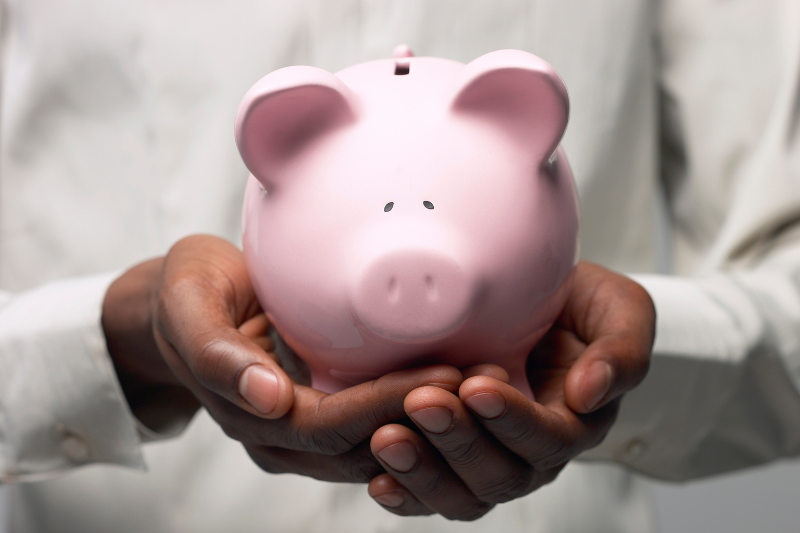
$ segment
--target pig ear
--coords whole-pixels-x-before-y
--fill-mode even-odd
[[[566,128],[569,111],[569,103],[566,88],[560,77],[548,63],[534,55],[519,50],[502,50],[484,55],[471,62],[463,69],[452,100],[452,111],[459,114],[470,115],[490,123],[503,130],[541,161],[546,161],[556,149]]]
[[[355,98],[350,89],[334,75],[324,70],[312,67],[298,66],[280,69],[259,80],[245,95],[239,107],[235,124],[235,140],[241,156],[248,169],[268,190],[274,187],[285,165],[321,136],[348,124],[355,119],[353,103]]]

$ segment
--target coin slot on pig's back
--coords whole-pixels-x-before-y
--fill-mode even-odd
[[[408,75],[410,72],[410,62],[408,58],[402,58],[395,61],[395,68],[394,75]]]

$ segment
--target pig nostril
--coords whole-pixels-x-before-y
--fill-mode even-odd
[[[394,202],[389,202],[385,205],[384,210],[384,212],[388,212],[391,211],[394,205]]]
[[[389,281],[387,294],[388,296],[388,302],[391,304],[396,304],[399,300],[400,294],[400,290],[399,285],[396,278],[392,277]]]
[[[427,201],[423,201],[423,205],[428,209],[434,209],[434,205],[429,201],[425,200]]]
[[[439,297],[438,290],[432,276],[428,275],[424,279],[426,289],[427,297],[430,302],[438,301]]]

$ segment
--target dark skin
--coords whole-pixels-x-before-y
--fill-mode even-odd
[[[457,394],[426,386],[411,392],[405,399],[405,409],[424,437],[398,424],[386,425],[374,434],[370,445],[387,471],[369,484],[369,494],[390,511],[404,516],[438,513],[450,519],[473,520],[488,512],[493,506],[526,495],[554,479],[567,462],[585,450],[599,444],[615,420],[621,396],[642,381],[648,367],[654,332],[655,311],[648,295],[638,284],[596,265],[581,263],[577,268],[574,285],[562,315],[530,355],[527,372],[536,400],[532,401],[508,384],[508,375],[501,368],[488,366],[468,369]],[[381,458],[381,451],[394,444],[401,450],[393,455],[403,471],[396,470]],[[433,408],[433,416],[418,415]]]
[[[102,321],[112,359],[133,412],[154,429],[167,427],[204,406],[229,436],[242,442],[252,459],[263,469],[272,473],[293,472],[324,480],[367,483],[384,470],[369,450],[369,439],[380,426],[405,418],[403,403],[407,394],[420,386],[433,385],[455,392],[463,380],[459,370],[443,365],[394,373],[330,396],[295,382],[280,368],[264,334],[267,325],[253,293],[240,251],[228,242],[209,236],[194,236],[178,242],[163,259],[152,260],[132,268],[113,283],[105,296]],[[251,402],[242,395],[241,381],[246,370],[258,365],[274,373],[275,381],[265,383],[273,391],[250,390]]]
[[[648,294],[633,281],[595,265],[579,263],[567,306],[555,325],[530,355],[528,373],[536,399],[533,403],[509,385],[505,370],[490,364],[463,370],[442,365],[397,372],[331,395],[309,388],[283,370],[266,334],[268,324],[257,304],[240,251],[226,241],[210,236],[192,236],[177,243],[166,257],[139,264],[114,281],[105,298],[102,323],[118,376],[134,413],[153,429],[166,428],[204,406],[229,436],[242,442],[255,463],[268,472],[291,472],[331,481],[369,483],[369,494],[388,510],[401,515],[441,514],[450,519],[474,520],[499,503],[520,497],[551,481],[571,458],[600,442],[615,419],[620,396],[640,382],[646,373],[654,331],[654,309]]]

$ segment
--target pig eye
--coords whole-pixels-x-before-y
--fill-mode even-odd
[[[391,211],[394,205],[394,203],[392,202],[390,202],[386,204],[384,208],[384,212],[388,212]]]
[[[425,200],[427,201],[423,201],[423,205],[428,209],[434,209],[434,205],[429,201]]]

